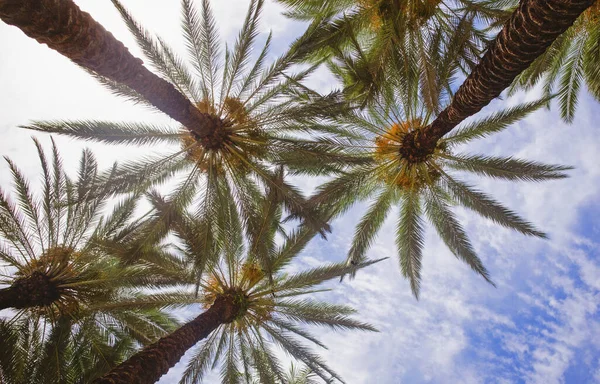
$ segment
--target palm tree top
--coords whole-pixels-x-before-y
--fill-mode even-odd
[[[269,65],[268,61],[272,38],[270,33],[253,61],[252,53],[257,44],[263,0],[251,0],[240,34],[232,48],[222,49],[209,0],[202,1],[198,10],[189,0],[182,1],[183,15],[183,31],[189,60],[185,61],[159,38],[146,31],[117,0],[113,1],[149,62],[157,73],[174,85],[210,123],[210,134],[201,136],[183,126],[157,126],[153,124],[100,121],[44,121],[30,123],[26,128],[112,144],[153,145],[162,149],[167,145],[171,150],[169,154],[121,162],[113,173],[103,175],[107,188],[116,193],[133,190],[143,191],[154,185],[183,176],[174,189],[177,193],[192,197],[207,217],[218,218],[218,212],[225,212],[229,203],[236,205],[245,222],[252,213],[254,202],[267,188],[276,188],[283,197],[289,213],[319,227],[325,234],[328,225],[306,209],[302,192],[275,174],[276,167],[295,159],[317,159],[303,168],[319,174],[318,157],[322,151],[317,141],[303,138],[308,131],[327,131],[328,127],[323,121],[331,118],[346,107],[336,94],[323,96],[304,87],[301,82],[318,67],[312,66],[293,73],[293,65],[306,54],[303,44],[310,34],[300,38],[282,55]],[[103,77],[92,74],[114,93],[148,105],[147,101],[127,87]]]
[[[104,374],[108,370],[119,363],[122,359],[134,352],[136,345],[135,340],[124,332],[116,330],[109,332],[95,325],[93,320],[81,322],[74,328],[67,317],[60,318],[51,329],[31,318],[0,319],[0,339],[4,345],[0,352],[0,379],[3,383],[18,384],[67,384],[88,383]]]
[[[204,308],[209,308],[220,300],[231,300],[238,310],[228,323],[222,325],[205,340],[194,347],[194,351],[181,382],[191,383],[201,379],[211,367],[221,364],[221,375],[224,382],[237,377],[259,377],[262,382],[275,382],[283,380],[284,374],[273,348],[277,346],[305,364],[324,380],[336,379],[342,381],[341,377],[303,343],[302,339],[316,344],[321,347],[326,347],[303,326],[310,325],[328,326],[335,330],[352,329],[375,331],[372,325],[351,318],[357,311],[347,306],[327,303],[308,298],[312,294],[325,290],[318,286],[326,281],[368,266],[378,261],[366,261],[354,266],[338,263],[293,273],[286,272],[287,265],[299,254],[316,232],[306,227],[283,234],[283,243],[277,244],[275,235],[280,232],[281,210],[275,209],[278,201],[271,196],[263,200],[260,216],[266,224],[253,229],[247,240],[234,228],[228,233],[213,233],[213,242],[219,250],[220,257],[214,258],[194,246],[198,232],[191,229],[204,227],[191,215],[187,215],[188,225],[175,225],[173,233],[184,244],[182,257],[196,265],[203,264],[198,283],[198,300]]]
[[[177,263],[169,264],[174,260],[157,258],[145,260],[154,249],[150,247],[138,257],[140,262],[135,265],[124,265],[121,253],[128,253],[126,239],[132,236],[137,226],[132,218],[138,197],[129,197],[116,204],[111,212],[105,213],[107,206],[95,159],[88,150],[84,149],[76,179],[65,174],[59,151],[53,142],[51,160],[47,159],[38,141],[34,140],[42,167],[43,183],[39,195],[34,192],[22,173],[10,159],[6,159],[13,176],[16,196],[14,200],[4,191],[0,189],[0,260],[3,270],[0,276],[0,283],[9,287],[0,290],[2,308],[14,308],[21,314],[53,323],[60,317],[66,317],[75,322],[104,313],[98,319],[99,323],[116,320],[136,334],[139,341],[146,342],[174,326],[175,322],[171,317],[159,311],[165,302],[146,303],[145,310],[135,306],[149,297],[142,290],[185,282],[184,277],[176,277],[183,270]]]
[[[375,105],[340,120],[340,130],[347,133],[333,142],[332,147],[342,147],[348,155],[365,159],[364,163],[348,167],[346,172],[319,187],[310,201],[332,217],[340,216],[357,201],[371,200],[372,204],[357,226],[354,238],[348,254],[350,265],[363,260],[378,231],[395,204],[400,210],[396,237],[402,273],[409,279],[412,291],[417,298],[420,290],[421,262],[423,248],[424,216],[429,220],[453,254],[466,263],[489,282],[493,284],[489,273],[476,253],[460,223],[451,211],[452,205],[461,205],[496,223],[524,234],[543,238],[547,235],[489,196],[457,178],[455,172],[468,172],[481,176],[514,181],[539,181],[564,178],[571,167],[505,157],[457,153],[460,145],[501,132],[513,123],[545,105],[548,99],[522,104],[464,124],[439,141],[433,151],[421,148],[415,136],[428,126],[433,116],[421,103],[396,97],[383,97]]]
[[[440,77],[444,80],[440,86],[449,87],[449,78],[445,77],[443,66],[466,73],[476,64],[480,51],[488,41],[486,34],[480,30],[476,20],[494,10],[491,4],[478,2],[474,7],[472,1],[462,0],[449,3],[436,0],[352,0],[340,1],[278,0],[288,8],[286,14],[293,18],[324,21],[312,38],[319,41],[309,58],[313,60],[327,59],[331,71],[343,82],[345,96],[363,106],[372,102],[377,95],[387,91],[389,78],[400,73],[405,87],[410,87],[432,97],[426,97],[427,107],[434,112],[440,111],[434,95],[438,90]],[[447,58],[440,57],[443,52]]]

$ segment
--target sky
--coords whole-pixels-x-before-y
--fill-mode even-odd
[[[427,227],[423,267],[422,291],[419,302],[412,297],[407,281],[401,277],[394,240],[397,211],[390,214],[368,255],[373,258],[390,258],[359,273],[355,280],[329,284],[333,291],[319,295],[319,299],[352,305],[361,319],[378,327],[379,333],[342,332],[314,329],[329,349],[318,351],[349,384],[444,383],[600,383],[600,226],[596,219],[600,214],[600,139],[596,132],[600,114],[600,104],[584,93],[572,125],[561,122],[557,106],[536,112],[502,133],[461,148],[463,152],[511,156],[575,166],[568,179],[539,183],[513,183],[464,177],[547,232],[550,240],[530,238],[514,233],[459,208],[455,211],[498,287],[491,286],[456,259],[437,237],[431,227]],[[66,58],[28,38],[17,29],[0,23],[0,154],[12,158],[31,180],[38,180],[40,169],[31,136],[37,136],[49,150],[49,136],[17,128],[31,120],[70,119],[97,119],[172,123],[168,117],[116,98]],[[186,54],[180,27],[180,8],[176,1],[122,0],[124,4],[147,29],[164,38],[178,53]],[[315,238],[297,260],[296,268],[345,259],[356,224],[367,208],[359,203],[346,214],[332,223],[333,232],[326,241]],[[75,171],[81,148],[90,147],[104,168],[116,160],[154,152],[153,148],[114,147],[55,137],[68,170]],[[289,42],[303,32],[303,25],[281,16],[282,7],[268,1],[263,12],[261,40],[272,29],[274,41],[271,59],[283,51]],[[75,1],[125,44],[136,57],[142,56],[110,1]],[[223,42],[232,43],[242,23],[248,0],[211,1]],[[536,90],[505,100],[496,100],[477,116],[485,116],[493,110],[537,98]],[[321,91],[337,87],[325,70],[317,71],[308,84]],[[185,358],[159,382],[176,384],[184,366]],[[294,182],[308,193],[323,179],[295,178]],[[9,188],[11,178],[5,161],[0,163],[0,187]],[[183,318],[195,316],[200,309],[190,308],[177,314]]]

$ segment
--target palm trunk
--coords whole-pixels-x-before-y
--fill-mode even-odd
[[[146,347],[99,379],[95,380],[93,384],[147,384],[154,383],[181,359],[185,352],[207,336],[219,326],[232,321],[241,312],[241,307],[235,300],[233,295],[219,296],[208,310],[197,317],[171,334]]]
[[[56,286],[47,276],[40,272],[34,272],[29,276],[16,279],[12,285],[6,288],[0,290],[0,310],[8,308],[22,309],[36,307],[49,306],[60,298],[60,291]]]
[[[522,0],[519,5],[489,48],[480,62],[457,91],[450,105],[428,126],[421,130],[414,139],[415,146],[432,154],[439,139],[468,117],[475,114],[488,104],[512,83],[514,79],[551,45],[554,40],[571,26],[580,14],[593,4],[597,0]]]
[[[0,17],[5,23],[16,26],[28,36],[50,47],[79,65],[110,79],[126,85],[140,94],[156,107],[185,126],[189,130],[202,137],[208,136],[211,132],[212,120],[209,115],[199,112],[197,108],[171,84],[151,72],[143,66],[142,60],[133,56],[124,45],[92,18],[88,13],[84,12],[71,0],[0,0]]]

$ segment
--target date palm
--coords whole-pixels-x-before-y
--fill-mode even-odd
[[[36,322],[30,318],[22,318],[15,320],[0,319],[0,338],[2,345],[0,352],[0,382],[7,384],[73,384],[88,383],[105,373],[135,351],[135,340],[116,329],[104,333],[94,324],[93,320],[80,323],[74,328],[68,318],[63,317],[51,328],[45,329],[42,323]]]
[[[175,187],[189,196],[198,195],[199,209],[208,225],[227,227],[228,223],[216,221],[226,201],[236,201],[245,221],[253,214],[254,202],[266,185],[276,185],[284,197],[284,203],[291,214],[302,218],[326,231],[326,223],[315,219],[304,209],[302,193],[284,180],[275,180],[273,165],[282,163],[285,156],[294,153],[306,156],[319,156],[319,143],[297,137],[313,130],[327,130],[321,119],[338,112],[343,103],[334,95],[321,97],[299,85],[316,67],[312,67],[293,74],[286,74],[300,52],[298,45],[293,44],[289,51],[268,66],[268,56],[272,38],[269,34],[254,63],[250,57],[258,35],[259,18],[264,3],[259,0],[251,1],[242,29],[232,49],[221,50],[215,21],[208,0],[203,1],[200,13],[189,0],[183,0],[183,34],[187,44],[191,69],[159,38],[154,37],[138,24],[118,1],[114,2],[144,53],[157,71],[193,102],[198,111],[210,116],[215,127],[211,136],[200,136],[179,126],[157,126],[156,124],[100,121],[47,121],[28,124],[25,128],[111,144],[144,145],[171,149],[169,155],[146,157],[138,161],[123,162],[107,182],[114,191],[140,190],[178,174],[184,180]],[[139,102],[145,101],[119,84],[99,78],[106,85],[117,94],[128,96]]]
[[[438,0],[329,0],[325,1],[303,0],[278,0],[288,8],[286,14],[293,18],[304,20],[327,20],[315,38],[319,38],[319,45],[312,56],[332,58],[331,65],[333,70],[342,74],[347,95],[364,103],[369,102],[376,94],[385,90],[385,79],[398,73],[398,68],[402,68],[402,76],[407,85],[416,88],[425,96],[424,100],[433,112],[439,112],[435,97],[438,80],[433,65],[436,56],[443,51],[456,68],[461,68],[467,74],[476,63],[481,49],[487,42],[486,35],[475,27],[476,18],[487,6],[482,3],[471,10],[471,1],[460,0],[450,5]],[[353,62],[353,70],[344,65],[349,61]]]
[[[344,263],[333,264],[298,272],[286,273],[285,269],[316,233],[306,227],[286,234],[284,244],[277,246],[274,235],[280,230],[281,210],[276,199],[271,197],[262,201],[261,208],[263,223],[244,244],[239,225],[222,234],[224,238],[218,241],[221,257],[216,261],[207,262],[198,281],[198,297],[206,311],[176,331],[145,348],[94,383],[153,383],[169,370],[190,348],[192,355],[180,383],[197,383],[213,367],[220,365],[221,380],[228,383],[250,381],[256,376],[264,383],[277,382],[285,378],[273,348],[279,346],[293,357],[303,362],[324,380],[341,379],[323,360],[298,338],[304,339],[324,347],[320,341],[301,326],[306,325],[328,326],[333,330],[343,329],[374,330],[371,325],[352,319],[355,310],[347,306],[331,304],[310,299],[306,296],[322,290],[317,286],[328,280],[370,265],[377,261],[365,262],[355,266],[348,266]],[[183,245],[180,249],[182,259],[195,261],[199,258],[197,244],[196,229],[205,226],[188,213],[175,218],[174,233]]]
[[[585,10],[594,4],[597,0],[522,0],[505,24],[498,35],[490,45],[484,56],[457,91],[451,102],[427,127],[413,132],[406,136],[405,142],[410,145],[410,150],[415,157],[422,152],[433,154],[437,147],[439,140],[464,120],[478,112],[495,98],[499,96],[503,90],[510,86],[516,77],[525,70],[562,34],[568,29]]]
[[[529,88],[540,82],[544,83],[545,93],[558,92],[562,118],[569,122],[573,120],[581,86],[583,82],[593,97],[600,101],[600,45],[600,1],[596,1],[593,5],[584,12],[566,32],[554,41],[547,51],[535,60],[530,67],[519,76],[513,84],[513,91],[520,88]]]
[[[547,237],[531,224],[486,194],[457,178],[453,171],[465,171],[477,175],[513,181],[539,181],[562,178],[570,167],[551,165],[514,158],[459,153],[456,147],[501,131],[546,103],[545,99],[507,109],[461,126],[454,132],[440,140],[434,152],[413,152],[406,144],[406,137],[427,127],[432,118],[425,108],[403,98],[400,88],[397,95],[381,100],[378,105],[341,121],[340,129],[348,132],[347,137],[331,141],[333,146],[342,146],[355,156],[369,160],[364,164],[351,167],[343,174],[319,187],[310,202],[319,205],[333,217],[341,215],[356,202],[366,200],[372,202],[357,226],[348,257],[351,264],[361,262],[386,218],[395,205],[399,210],[396,232],[396,242],[402,274],[409,279],[413,294],[418,298],[421,278],[421,262],[424,243],[424,217],[428,219],[451,252],[491,283],[489,274],[473,248],[464,229],[451,210],[451,206],[460,205],[503,226],[531,236]]]
[[[121,238],[127,238],[136,227],[131,217],[135,208],[135,197],[128,198],[117,204],[110,215],[101,215],[106,206],[94,157],[86,149],[82,155],[76,179],[66,176],[58,149],[54,145],[51,160],[47,159],[39,143],[35,141],[42,167],[42,179],[41,194],[36,194],[19,169],[10,159],[6,159],[14,179],[15,199],[11,199],[8,194],[0,189],[0,260],[3,270],[0,276],[0,282],[5,288],[0,289],[0,309],[12,308],[15,319],[23,317],[48,322],[50,327],[63,316],[79,326],[87,320],[107,329],[120,328],[141,343],[147,343],[173,328],[177,324],[172,317],[160,310],[174,298],[145,293],[149,289],[166,287],[187,282],[185,265],[175,259],[169,259],[157,248],[148,247],[146,256],[140,256],[138,264],[124,265],[119,253],[128,251],[125,246],[119,246]]]

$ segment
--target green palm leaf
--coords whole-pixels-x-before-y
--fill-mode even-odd
[[[418,298],[420,289],[421,273],[420,275],[421,267],[422,251],[424,244],[423,235],[424,229],[421,214],[420,200],[418,195],[409,192],[404,194],[401,205],[401,211],[397,229],[396,243],[399,250],[400,264],[403,275],[409,279],[411,289],[415,297]]]
[[[561,108],[561,115],[568,123],[573,121],[575,109],[577,104],[579,89],[584,76],[584,53],[585,39],[579,38],[571,44],[569,52],[565,59],[562,71],[562,75],[559,80],[560,87],[558,91]]]
[[[454,144],[461,144],[475,139],[484,138],[492,134],[500,132],[521,119],[544,106],[553,98],[549,97],[532,102],[525,103],[493,114],[483,119],[460,126],[444,137],[444,141]]]
[[[468,155],[456,155],[452,156],[448,156],[448,166],[453,169],[466,171],[489,177],[510,180],[535,181],[541,181],[549,179],[557,179],[566,178],[567,176],[563,171],[569,170],[574,168],[568,166],[544,164],[538,162],[509,158],[488,156]]]
[[[483,276],[486,281],[495,286],[482,262],[475,252],[464,230],[459,222],[451,211],[448,203],[443,200],[443,191],[438,189],[432,188],[425,200],[425,211],[429,219],[444,242],[456,257],[463,261],[468,265],[476,272]]]
[[[35,122],[25,125],[19,127],[48,133],[57,133],[80,139],[101,142],[109,144],[145,145],[166,144],[178,144],[180,141],[181,133],[171,128],[158,126],[151,124],[129,123],[116,123],[104,121],[45,121]]]
[[[357,264],[364,261],[366,252],[374,239],[376,234],[383,224],[392,205],[397,199],[397,192],[395,188],[390,187],[383,190],[381,194],[376,199],[367,212],[361,219],[355,231],[351,248],[348,254],[348,257],[352,264]]]
[[[538,230],[530,223],[524,220],[512,211],[506,208],[485,194],[460,181],[456,180],[448,175],[444,173],[444,180],[450,193],[458,201],[464,206],[495,222],[496,223],[524,234],[543,238],[547,238],[546,234]]]

